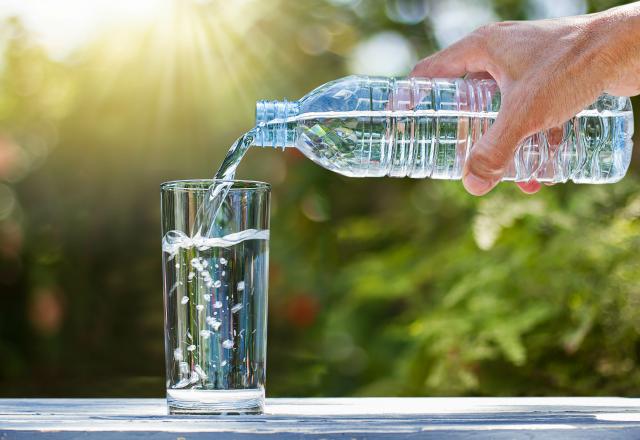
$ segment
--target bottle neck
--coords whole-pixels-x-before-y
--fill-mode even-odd
[[[295,123],[290,119],[298,114],[299,110],[299,106],[297,102],[279,101],[265,101],[263,100],[256,103],[256,137],[254,141],[254,146],[271,147],[281,147],[283,148],[291,146],[295,143]]]

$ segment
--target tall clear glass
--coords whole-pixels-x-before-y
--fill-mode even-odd
[[[234,181],[215,219],[212,233],[208,238],[200,235],[196,223],[198,208],[208,200],[208,191],[214,180],[184,180],[164,183],[161,187],[162,232],[165,320],[165,337],[167,400],[170,414],[191,413],[225,413],[254,414],[263,412],[265,379],[270,185],[261,182]]]

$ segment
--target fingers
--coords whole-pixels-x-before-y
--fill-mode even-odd
[[[495,80],[492,75],[487,72],[472,72],[465,75],[465,79],[486,80]]]
[[[462,76],[468,72],[476,72],[486,70],[487,60],[484,39],[479,31],[477,31],[448,47],[420,61],[414,68],[409,76],[414,77],[458,77]]]
[[[529,194],[533,194],[537,192],[541,189],[541,184],[534,180],[532,180],[528,182],[517,182],[517,185],[524,193]]]
[[[503,114],[514,116],[510,111],[501,111],[493,125],[489,129],[478,141],[472,149],[466,162],[463,174],[463,184],[469,193],[478,196],[488,193],[501,179],[507,166],[513,158],[517,147],[526,134],[513,124],[508,122]],[[524,188],[534,190],[536,186],[532,184]]]

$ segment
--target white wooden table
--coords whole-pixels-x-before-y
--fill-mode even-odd
[[[437,438],[474,439],[480,438],[505,439],[557,438],[562,439],[640,439],[640,399],[608,398],[306,398],[302,399],[267,399],[266,414],[259,416],[167,416],[165,401],[161,399],[0,399],[0,439],[146,439],[150,438],[178,440],[217,439],[286,439],[404,439]]]

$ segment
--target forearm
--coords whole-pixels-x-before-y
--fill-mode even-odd
[[[640,94],[640,1],[592,15],[591,26],[591,33],[599,59],[607,73],[606,90],[615,94],[626,95]]]

